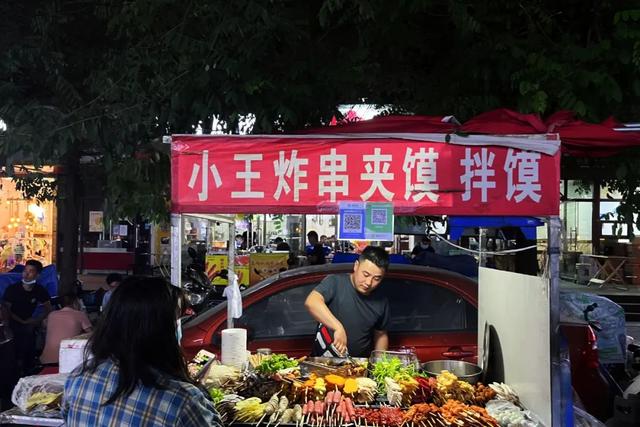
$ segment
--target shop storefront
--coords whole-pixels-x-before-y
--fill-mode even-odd
[[[23,263],[29,259],[36,259],[47,265],[55,262],[56,207],[54,202],[38,202],[34,200],[25,199],[14,183],[10,178],[0,178],[0,271],[9,271],[17,264]]]

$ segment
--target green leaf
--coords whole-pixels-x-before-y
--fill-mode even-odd
[[[628,168],[627,170],[627,165],[623,163],[624,164],[620,164],[616,170],[615,173],[616,178],[622,180],[627,176]]]

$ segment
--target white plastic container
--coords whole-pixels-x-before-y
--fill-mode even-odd
[[[84,334],[69,339],[65,339],[61,341],[59,352],[59,373],[69,373],[84,361],[84,352],[90,334]]]

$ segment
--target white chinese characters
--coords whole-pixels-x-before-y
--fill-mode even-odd
[[[507,200],[515,199],[516,203],[520,203],[527,197],[539,204],[541,197],[540,193],[541,189],[541,185],[539,181],[539,167],[540,153],[526,152],[517,152],[509,148],[506,159],[504,169],[507,174]],[[514,174],[514,171],[518,172]]]
[[[202,153],[201,164],[194,163],[190,179],[187,185],[189,188],[194,189],[198,176],[198,174],[201,170],[201,190],[198,194],[198,201],[208,201],[208,174],[210,170],[213,177],[216,188],[221,188],[222,182],[218,170],[215,164],[209,165],[209,150],[203,150]]]
[[[298,151],[292,149],[290,159],[286,159],[284,150],[279,152],[279,158],[273,162],[275,175],[278,179],[278,183],[274,198],[279,201],[282,191],[284,191],[286,195],[290,193],[291,189],[287,181],[289,179],[293,176],[293,188],[294,194],[293,201],[298,202],[299,200],[300,190],[304,190],[308,188],[306,183],[301,182],[301,178],[305,178],[307,175],[307,171],[299,169],[308,164],[308,159],[298,158],[297,155]]]
[[[244,191],[233,191],[231,194],[231,198],[264,198],[264,191],[253,191],[251,187],[252,183],[252,180],[259,180],[261,175],[260,172],[252,170],[252,161],[260,161],[264,158],[262,154],[234,154],[234,160],[240,161],[244,161],[245,170],[236,173],[236,178],[244,180]]]
[[[293,144],[283,144],[263,150],[254,147],[213,154],[209,148],[195,153],[196,159],[186,164],[186,174],[181,174],[181,184],[189,187],[189,200],[208,204],[215,196],[217,202],[240,206],[248,199],[260,200],[275,206],[322,206],[327,203],[360,199],[365,202],[380,201],[394,202],[403,209],[443,207],[449,209],[465,202],[475,209],[482,203],[485,211],[491,210],[495,201],[502,208],[511,205],[545,204],[543,186],[550,178],[539,174],[541,168],[548,161],[541,153],[490,146],[473,146],[450,148],[445,145],[412,143],[401,145],[379,144],[369,145],[326,144],[320,147],[301,147]]]
[[[406,201],[411,197],[414,202],[420,201],[426,196],[433,202],[438,202],[438,195],[433,192],[439,189],[437,178],[436,160],[438,159],[439,155],[431,146],[427,152],[423,146],[414,154],[411,148],[407,147],[403,167],[405,174],[405,192],[404,197]],[[413,180],[414,172],[415,170],[415,181]],[[410,196],[414,193],[413,197]]]
[[[337,194],[341,194],[348,197],[349,189],[349,177],[347,173],[347,155],[342,154],[338,156],[336,149],[332,148],[329,154],[320,156],[319,194],[321,197],[328,193],[330,196],[330,201],[335,203]]]
[[[472,189],[480,189],[481,193],[481,202],[486,203],[488,199],[487,197],[488,189],[496,188],[496,182],[489,179],[495,176],[495,170],[492,168],[495,157],[495,153],[489,152],[487,148],[482,148],[480,153],[475,153],[472,157],[470,148],[465,148],[465,158],[460,160],[460,164],[464,167],[465,172],[460,178],[460,182],[465,185],[465,190],[462,196],[462,201],[470,201],[472,194]]]
[[[389,172],[392,160],[392,155],[383,155],[380,148],[374,148],[374,154],[364,155],[362,160],[366,162],[365,167],[366,173],[360,173],[361,180],[366,181],[371,181],[370,187],[366,192],[361,194],[361,200],[366,201],[372,197],[376,190],[388,201],[392,201],[394,194],[385,187],[383,181],[388,180],[393,181],[394,177],[394,174]]]

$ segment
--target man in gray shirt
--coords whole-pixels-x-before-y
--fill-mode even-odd
[[[305,306],[313,317],[319,322],[313,353],[314,356],[330,354],[331,344],[340,355],[348,354],[355,357],[368,357],[372,350],[386,350],[388,346],[387,324],[389,317],[389,304],[387,299],[378,289],[388,268],[389,258],[385,249],[368,245],[354,264],[353,272],[349,274],[329,275],[310,293],[305,302]]]

